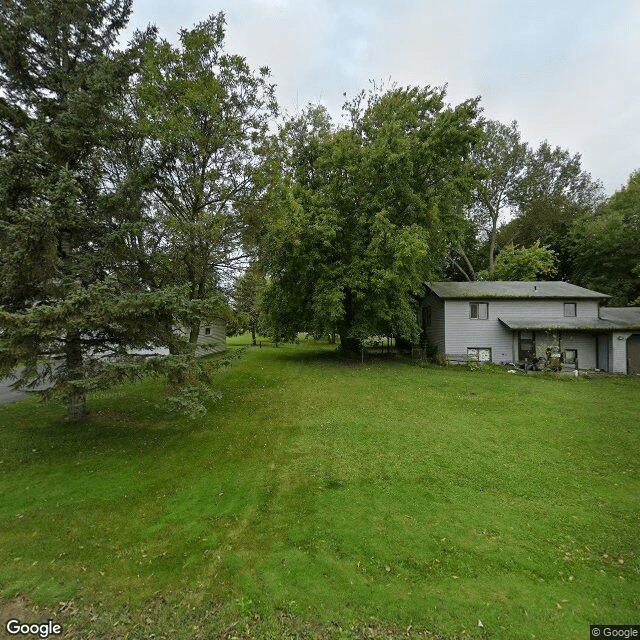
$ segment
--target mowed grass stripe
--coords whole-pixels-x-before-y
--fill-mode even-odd
[[[128,611],[154,611],[137,623],[147,633],[170,621],[176,638],[195,638],[193,624],[213,635],[230,624],[251,621],[251,636],[278,637],[288,628],[349,629],[374,621],[383,629],[427,629],[446,637],[579,637],[597,620],[629,620],[640,608],[637,536],[640,498],[639,463],[640,386],[637,379],[605,378],[560,380],[443,368],[422,368],[403,362],[348,363],[336,357],[331,346],[305,343],[251,350],[218,378],[223,397],[202,420],[189,421],[162,409],[162,386],[153,381],[124,386],[91,399],[92,423],[80,428],[54,420],[60,409],[27,402],[0,408],[0,493],[0,582],[4,598],[22,593],[46,608],[67,597],[101,610],[102,619],[117,622]],[[176,613],[185,600],[202,613]],[[78,615],[75,625],[98,623]]]

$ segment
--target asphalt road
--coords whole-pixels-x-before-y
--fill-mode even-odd
[[[19,390],[19,391],[11,389],[11,385],[15,379],[11,377],[0,380],[0,404],[4,404],[14,402],[34,395],[39,390],[45,389],[49,385],[40,385],[29,391]],[[168,355],[169,351],[165,348],[158,348],[151,350],[144,350],[138,349],[129,353],[141,355]],[[20,374],[20,369],[16,369],[16,373]],[[60,365],[54,364],[54,368]]]
[[[46,385],[37,386],[32,390],[27,391],[23,390],[12,390],[11,385],[15,380],[12,376],[4,379],[0,380],[0,404],[6,404],[32,396],[39,390],[46,388]]]

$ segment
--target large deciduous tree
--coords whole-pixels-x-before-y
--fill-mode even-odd
[[[188,284],[188,297],[194,304],[189,329],[191,343],[196,343],[201,322],[220,313],[221,287],[230,282],[234,268],[244,260],[243,245],[248,240],[251,222],[267,187],[266,164],[268,129],[276,110],[273,86],[268,83],[269,72],[266,67],[254,72],[241,56],[226,53],[224,49],[224,15],[220,13],[188,30],[180,30],[178,47],[154,35],[140,38],[143,64],[135,84],[134,109],[138,117],[138,125],[145,138],[146,161],[154,167],[155,179],[151,187],[150,207],[155,237],[150,271],[156,285]]]
[[[472,160],[481,173],[481,177],[474,195],[471,217],[479,233],[487,242],[489,278],[493,278],[494,264],[496,251],[497,233],[500,222],[513,210],[517,191],[525,174],[525,170],[528,147],[522,140],[515,120],[509,125],[489,120],[484,123],[482,140],[472,155]],[[467,256],[460,243],[455,247],[468,264]]]
[[[412,295],[421,295],[425,280],[439,275],[446,259],[447,249],[461,221],[461,203],[469,203],[473,179],[468,155],[480,136],[477,120],[477,100],[470,100],[455,107],[446,106],[444,89],[422,88],[394,88],[383,93],[362,94],[345,105],[350,124],[340,128],[332,128],[316,109],[304,113],[302,120],[289,126],[288,131],[295,133],[291,186],[281,204],[281,213],[274,221],[267,251],[271,281],[266,293],[266,305],[277,338],[292,338],[299,329],[319,335],[339,333],[343,348],[351,349],[366,335],[392,335],[416,339],[418,331]]]
[[[518,183],[514,196],[516,206],[515,217],[499,232],[500,239],[504,245],[511,243],[529,246],[538,241],[554,250],[558,258],[558,275],[562,278],[571,278],[573,273],[568,244],[568,233],[573,221],[582,216],[595,211],[604,202],[604,192],[600,182],[592,178],[590,174],[582,169],[580,156],[559,147],[553,147],[545,140],[536,150],[527,152],[525,176]]]
[[[101,356],[123,352],[126,348],[171,340],[168,319],[169,297],[151,298],[141,291],[130,260],[128,240],[132,221],[116,196],[119,186],[105,173],[106,155],[120,126],[113,120],[116,105],[125,89],[130,72],[128,57],[112,49],[116,38],[128,19],[131,0],[32,0],[5,0],[0,7],[0,300],[0,374],[7,374],[20,360],[24,365],[18,384],[23,386],[48,379],[68,399],[68,419],[81,419],[86,415],[85,396],[93,366]]]
[[[627,185],[612,195],[606,204],[598,212],[586,214],[573,222],[570,232],[570,249],[574,272],[575,281],[582,285],[612,295],[611,303],[615,305],[637,304],[640,293],[640,170],[636,170],[629,178]]]

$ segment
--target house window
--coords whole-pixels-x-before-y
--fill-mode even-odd
[[[576,303],[564,303],[564,316],[567,317],[576,317]]]
[[[491,348],[483,347],[467,347],[467,359],[482,362],[491,362]]]
[[[566,349],[564,352],[564,362],[570,364],[576,364],[578,355],[576,349]]]
[[[431,307],[427,306],[422,308],[422,328],[424,332],[431,325]]]
[[[470,318],[484,320],[488,319],[488,303],[474,302],[470,302]]]
[[[210,335],[211,333],[211,329],[210,327],[206,327],[205,330],[205,335]]]

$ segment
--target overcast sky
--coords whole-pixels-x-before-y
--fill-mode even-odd
[[[254,68],[269,65],[281,108],[290,112],[310,101],[320,101],[338,115],[345,91],[349,96],[369,86],[369,80],[391,80],[401,85],[447,85],[451,103],[481,95],[485,116],[507,122],[517,119],[524,138],[535,147],[543,140],[581,154],[584,168],[601,180],[609,194],[625,184],[631,171],[640,167],[640,0],[325,0],[165,0],[134,0],[130,30],[155,23],[164,37],[173,42],[180,27],[189,27],[222,10],[227,20],[227,51],[243,55]]]

